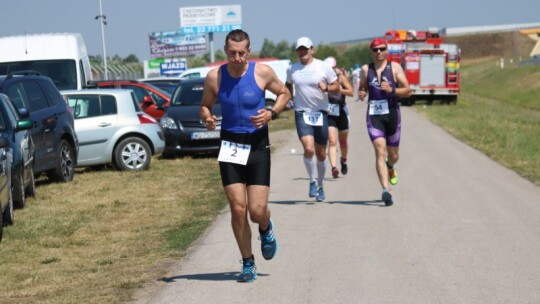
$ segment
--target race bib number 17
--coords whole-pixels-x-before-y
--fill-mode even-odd
[[[323,114],[320,112],[303,112],[303,115],[304,121],[307,125],[316,126],[323,126]]]

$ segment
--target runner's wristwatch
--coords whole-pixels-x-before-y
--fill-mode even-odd
[[[271,120],[273,120],[277,119],[278,115],[277,112],[270,107],[267,107],[266,110],[271,112],[272,114],[271,116]]]

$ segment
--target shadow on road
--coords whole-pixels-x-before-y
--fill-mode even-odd
[[[269,201],[269,204],[284,205],[297,205],[302,204],[306,205],[329,204],[342,204],[355,205],[386,207],[383,201],[381,200],[359,201],[329,201],[321,202],[301,200],[287,200],[285,201]]]
[[[241,272],[224,272],[220,273],[212,273],[194,274],[182,275],[170,277],[165,277],[158,280],[168,283],[172,283],[178,280],[188,280],[211,281],[236,281],[238,276]],[[258,276],[267,276],[269,274],[257,273]]]

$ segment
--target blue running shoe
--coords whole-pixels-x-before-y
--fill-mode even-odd
[[[386,190],[383,190],[382,197],[383,202],[384,200],[385,206],[389,206],[393,205],[392,195]]]
[[[237,282],[253,282],[257,277],[256,267],[253,256],[252,258],[245,260],[241,261],[243,265],[242,271],[239,275],[237,279]]]
[[[270,218],[269,225],[269,226],[266,232],[261,232],[259,229],[260,235],[259,239],[261,240],[261,249],[264,259],[269,260],[273,258],[277,252],[278,247],[276,239],[274,233],[274,227],[273,222]]]
[[[309,187],[309,197],[316,197],[318,194],[317,183],[315,181],[311,181]]]
[[[323,187],[319,187],[318,189],[318,193],[316,199],[319,202],[321,202],[325,200],[325,195]]]

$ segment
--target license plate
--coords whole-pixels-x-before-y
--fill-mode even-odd
[[[220,138],[220,132],[218,131],[211,131],[207,132],[194,132],[191,134],[191,138],[192,140],[211,139],[215,139]]]

